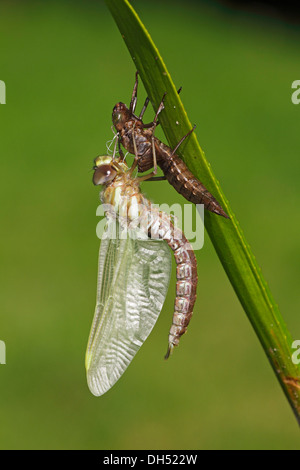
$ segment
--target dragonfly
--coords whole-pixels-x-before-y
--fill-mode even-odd
[[[158,122],[158,117],[160,113],[164,108],[165,93],[155,115],[154,119],[151,123],[145,124],[142,119],[149,102],[148,96],[138,117],[134,114],[137,102],[138,72],[136,72],[136,78],[133,90],[129,110],[124,103],[120,102],[115,105],[113,109],[112,118],[113,124],[116,130],[119,141],[128,152],[135,155],[135,159],[138,160],[138,170],[142,173],[153,168],[151,175],[152,179],[167,179],[177,192],[184,196],[187,200],[195,204],[203,204],[206,209],[218,215],[229,218],[219,203],[200,181],[196,178],[176,152],[185,139],[194,131],[195,126],[181,139],[173,150],[168,146],[162,142],[154,135]],[[165,177],[155,177],[157,170],[157,164],[162,170]],[[123,153],[119,144],[119,154],[122,155]]]
[[[176,294],[173,317],[168,339],[168,348],[165,358],[168,358],[186,330],[191,319],[196,298],[197,279],[197,262],[192,247],[181,230],[175,226],[173,218],[152,205],[141,191],[139,184],[150,176],[133,177],[133,172],[138,162],[134,162],[130,169],[122,158],[108,155],[96,157],[94,167],[93,184],[102,186],[100,197],[106,216],[106,230],[102,238],[99,253],[97,293],[96,306],[88,343],[86,355],[87,380],[90,391],[96,396],[101,396],[111,388],[120,378],[152,330],[162,309],[169,287],[172,260],[171,251],[173,251],[176,264]]]

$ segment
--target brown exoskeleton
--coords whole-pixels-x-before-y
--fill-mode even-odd
[[[113,110],[112,117],[113,123],[118,134],[120,155],[123,155],[120,146],[120,142],[127,151],[135,155],[134,167],[138,166],[139,172],[144,172],[153,168],[152,176],[156,175],[157,171],[157,164],[162,170],[165,176],[158,179],[167,179],[172,186],[189,201],[196,204],[203,204],[206,209],[221,216],[229,218],[218,202],[199,180],[191,172],[181,158],[176,155],[176,151],[189,134],[190,135],[194,128],[182,138],[173,150],[154,136],[155,129],[158,123],[158,115],[164,108],[164,102],[165,94],[158,108],[153,121],[148,124],[144,124],[142,120],[145,111],[149,102],[149,98],[147,98],[139,116],[134,115],[137,101],[138,73],[137,73],[129,109],[124,103],[120,102],[116,104]]]

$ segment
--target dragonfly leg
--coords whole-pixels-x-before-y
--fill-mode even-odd
[[[167,93],[166,91],[163,96],[160,104],[158,108],[154,118],[153,123],[154,128],[156,127],[157,123],[158,116],[160,113],[164,108],[164,100]]]
[[[143,180],[143,177],[141,177],[143,181],[157,181],[166,180],[166,177],[164,176],[152,177],[148,178],[148,175],[145,175],[147,178]],[[140,178],[136,178],[140,181],[142,180]]]
[[[139,116],[139,119],[143,119],[142,118],[145,112],[150,100],[148,96],[145,101],[144,105]],[[145,128],[150,127],[152,127],[154,123],[153,122],[148,124],[147,124],[144,126]],[[179,94],[181,93],[182,87],[180,87],[177,92]],[[159,121],[157,121],[156,124],[156,126],[159,125]],[[165,95],[164,96],[165,98]]]
[[[142,118],[146,110],[150,100],[149,97],[147,97],[144,104],[139,116],[139,119],[142,120]]]
[[[137,97],[138,79],[138,72],[137,70],[135,77],[136,77],[131,99],[129,111],[132,113],[134,113],[136,106],[137,101]]]
[[[141,177],[138,177],[134,179],[139,182],[139,183],[143,181],[153,181],[164,180],[167,178],[163,176],[161,177],[156,177],[152,175],[154,175],[157,173],[152,172],[148,174]]]
[[[156,125],[158,124],[157,120],[160,113],[164,108],[164,100],[167,93],[165,92],[163,96],[159,106],[155,115],[154,119],[151,123],[142,125],[145,128],[152,128],[152,126],[155,130]]]
[[[196,125],[194,125],[192,129],[180,140],[176,146],[172,151],[171,155],[169,156],[173,156],[176,152],[179,147],[188,136],[193,132],[196,127]]]
[[[150,129],[153,128],[153,126],[155,130],[155,128],[156,127],[161,123],[158,121],[156,122],[154,127],[154,122],[149,123],[147,124],[143,124],[143,128],[147,129],[150,128]]]
[[[138,182],[146,181],[151,179],[152,181],[156,179],[156,178],[152,179],[157,173],[157,161],[156,156],[155,143],[154,136],[152,136],[152,145],[153,163],[153,168],[154,168],[152,172],[148,174],[141,177],[135,178],[139,181]],[[162,179],[161,177],[157,177],[160,179]],[[163,177],[164,180],[166,178],[164,177]]]
[[[130,177],[138,164],[138,154],[137,149],[135,136],[134,131],[134,129],[133,128],[132,135],[132,139],[133,143],[134,151],[135,156],[134,161],[129,171],[129,172]]]
[[[121,139],[118,139],[118,150],[120,158],[122,158],[123,162],[125,160],[125,156],[121,147]]]
[[[153,134],[151,138],[152,142],[152,147],[153,161],[153,165],[154,169],[153,172],[153,176],[155,176],[157,172],[157,161],[156,154],[155,143],[154,136]],[[154,134],[154,131],[153,132]]]

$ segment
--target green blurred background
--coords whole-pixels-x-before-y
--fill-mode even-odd
[[[130,56],[114,23],[103,2],[36,2],[0,1],[0,77],[7,85],[7,104],[0,107],[1,197],[1,264],[0,339],[7,343],[7,365],[0,365],[0,445],[2,449],[280,449],[300,449],[299,432],[295,419],[207,236],[203,249],[197,253],[199,281],[198,299],[189,331],[169,361],[163,361],[174,302],[175,267],[166,303],[154,330],[120,381],[102,398],[93,398],[86,385],[84,356],[95,303],[98,245],[95,232],[99,190],[91,184],[93,158],[106,150],[105,144],[111,137],[111,110],[118,100],[129,102],[135,71]],[[182,99],[192,123],[197,123],[197,136],[241,224],[291,332],[294,339],[300,339],[299,292],[299,202],[300,107],[291,103],[291,83],[299,78],[299,27],[265,15],[235,11],[213,2],[184,1],[132,1],[158,47],[177,86],[183,85]],[[155,202],[185,202],[167,182],[144,183],[145,192]],[[141,86],[139,92],[141,107],[145,94]],[[150,109],[145,120],[153,115]]]

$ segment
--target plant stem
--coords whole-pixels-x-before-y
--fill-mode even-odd
[[[198,142],[194,132],[185,146],[182,157],[190,169],[195,175],[219,201],[229,216],[230,220],[225,219],[212,213],[205,213],[205,225],[217,253],[231,283],[257,335],[300,425],[300,366],[292,362],[292,340],[281,315],[240,227]],[[137,14],[127,0],[105,0],[113,16],[130,53],[154,108],[156,110],[163,94],[167,92],[168,98],[165,102],[165,109],[160,116],[160,122],[170,146],[174,147],[181,137],[187,133],[192,127],[184,109],[173,82],[159,53],[150,36]]]

